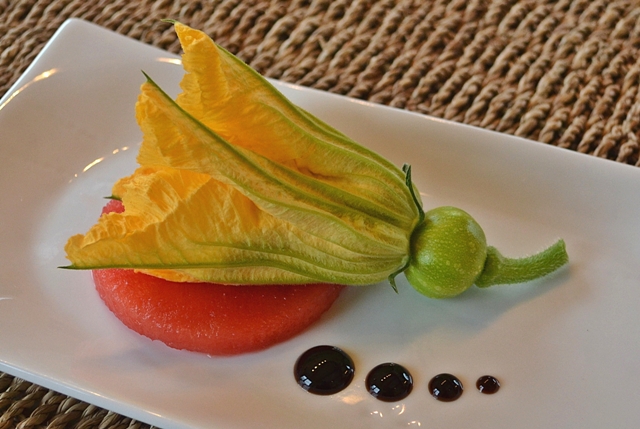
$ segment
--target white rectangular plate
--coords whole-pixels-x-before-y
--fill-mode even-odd
[[[128,331],[107,311],[95,293],[89,273],[56,269],[66,263],[62,247],[70,235],[86,231],[94,222],[115,180],[133,171],[140,135],[133,112],[143,69],[174,96],[183,72],[177,57],[78,20],[67,21],[30,68],[0,102],[1,157],[0,186],[0,370],[160,427],[228,428],[371,427],[577,428],[632,427],[640,421],[640,310],[640,221],[640,170],[526,140],[294,86],[275,83],[292,100],[398,164],[411,162],[415,181],[422,192],[426,208],[453,204],[471,213],[484,228],[489,242],[511,257],[533,253],[563,236],[571,258],[570,266],[545,279],[521,285],[470,290],[458,298],[440,301],[423,298],[401,278],[397,296],[387,284],[349,289],[319,323],[299,337],[263,352],[231,358],[215,358],[171,349]],[[298,354],[317,344],[335,344],[350,353],[356,364],[356,379],[344,392],[325,397],[313,396],[298,387],[291,372]],[[414,376],[415,388],[411,396],[397,403],[380,402],[365,392],[364,377],[377,364],[390,361],[405,365]],[[466,389],[460,400],[441,404],[428,394],[426,385],[431,377],[444,371],[458,375]],[[491,373],[503,382],[497,395],[481,395],[474,387],[477,377]]]

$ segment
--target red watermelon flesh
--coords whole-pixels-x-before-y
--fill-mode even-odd
[[[215,355],[232,355],[261,350],[291,338],[303,331],[320,318],[331,306],[345,286],[325,284],[250,286],[235,286],[205,283],[177,283],[135,272],[129,269],[104,269],[93,271],[93,277],[99,295],[111,311],[130,329],[154,340],[159,340],[171,347]],[[122,203],[112,199],[103,209],[103,213],[124,211]]]

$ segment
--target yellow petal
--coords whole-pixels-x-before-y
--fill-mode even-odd
[[[230,144],[198,121],[182,109],[151,81],[142,86],[137,108],[142,130],[146,136],[152,136],[165,159],[173,167],[207,174],[217,180],[234,187],[253,201],[263,210],[300,228],[354,251],[376,255],[407,254],[409,237],[418,216],[410,211],[402,217],[394,214],[388,204],[383,206],[362,198],[352,192],[335,187],[321,180],[309,177],[275,163],[270,160],[241,147]]]
[[[176,101],[183,109],[230,144],[240,147],[282,166],[319,180],[383,207],[397,217],[415,217],[415,208],[404,183],[404,174],[390,162],[353,141],[323,122],[291,103],[265,79],[237,58],[218,46],[205,33],[177,23],[175,28],[184,49],[183,63],[186,73],[181,83],[183,90]],[[152,162],[157,155],[156,142],[150,139],[143,144],[139,159],[141,166]],[[176,160],[165,154],[167,165],[175,165]],[[179,168],[188,168],[184,164]]]
[[[114,185],[113,194],[121,197],[126,209],[123,214],[107,214],[85,235],[73,236],[65,247],[73,268],[129,267],[171,280],[248,284],[330,282],[350,284],[369,284],[383,280],[408,263],[410,237],[421,213],[405,180],[404,173],[380,156],[363,147],[290,102],[258,74],[200,32],[178,24],[176,28],[185,52],[183,63],[187,72],[181,84],[184,92],[173,102],[150,78],[142,86],[135,113],[144,136],[138,159],[141,169]]]
[[[70,239],[65,249],[75,268],[116,267],[135,268],[153,275],[176,281],[203,281],[234,284],[337,282],[356,284],[367,284],[383,280],[393,268],[401,262],[401,257],[387,259],[354,253],[332,243],[324,241],[262,211],[251,201],[232,187],[216,181],[207,175],[165,167],[141,167],[133,175],[118,182],[114,187],[126,208],[125,213],[112,213],[102,216],[97,224],[84,236],[75,236]]]

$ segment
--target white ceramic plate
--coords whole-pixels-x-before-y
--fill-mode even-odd
[[[640,421],[640,294],[639,245],[640,170],[521,139],[289,85],[277,85],[297,103],[399,164],[410,162],[427,208],[451,204],[469,211],[483,226],[489,241],[509,255],[518,256],[537,251],[561,237],[567,241],[571,265],[549,278],[522,285],[470,291],[455,300],[428,300],[412,290],[402,278],[397,296],[387,284],[348,290],[321,322],[299,337],[263,352],[226,359],[173,350],[128,331],[105,309],[94,292],[89,273],[56,269],[66,263],[62,247],[69,235],[87,230],[97,217],[114,180],[133,171],[140,134],[135,123],[133,110],[143,69],[174,96],[183,71],[174,56],[80,21],[70,20],[60,30],[21,79],[0,101],[0,195],[0,370],[160,427],[232,428],[369,427],[579,428],[632,427]],[[303,391],[295,382],[291,370],[300,352],[319,344],[334,344],[350,353],[356,364],[356,379],[345,391],[323,398]],[[364,378],[372,367],[387,360],[405,365],[414,376],[414,392],[398,404],[377,401],[364,390]],[[460,377],[466,390],[456,403],[440,403],[428,394],[426,385],[431,377],[446,371]],[[479,394],[473,384],[483,374],[497,375],[503,388],[494,396]]]

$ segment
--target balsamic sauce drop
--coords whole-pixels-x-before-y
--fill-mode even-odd
[[[450,374],[444,373],[435,376],[429,381],[428,387],[431,394],[438,400],[445,402],[451,402],[457,400],[462,394],[463,390],[463,386],[459,379]]]
[[[476,383],[476,386],[481,393],[488,394],[493,394],[497,392],[500,388],[500,384],[498,380],[494,377],[489,375],[486,375],[479,378]]]
[[[336,393],[347,387],[353,379],[355,370],[352,359],[343,351],[337,347],[325,345],[321,345],[312,348],[303,353],[297,360],[294,367],[294,375],[299,385],[304,389],[312,393],[320,395],[328,395]]]
[[[366,387],[371,395],[382,401],[389,402],[397,401],[405,398],[411,393],[413,386],[413,380],[411,375],[403,366],[393,363],[383,363],[373,368],[366,377]]]

